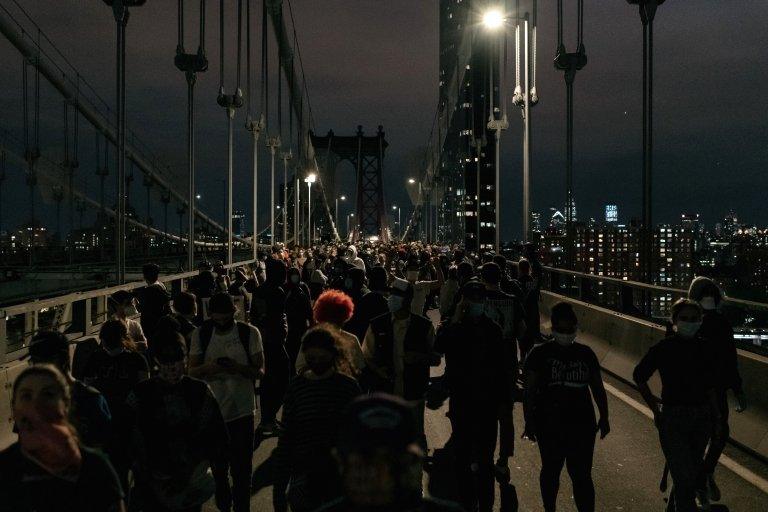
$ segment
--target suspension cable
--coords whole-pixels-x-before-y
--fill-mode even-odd
[[[224,0],[220,0],[219,7],[219,48],[220,52],[219,59],[220,68],[219,79],[219,89],[223,94],[224,82],[224,52],[225,48],[224,43]]]
[[[538,103],[538,98],[536,84],[537,52],[537,6],[538,0],[533,0],[533,9],[531,33],[531,61],[530,68],[531,83],[530,96],[531,94],[530,102],[532,106]]]
[[[29,142],[29,117],[28,94],[28,63],[26,58],[23,58],[22,63],[22,84],[23,92],[22,90],[23,100],[23,121],[25,145],[25,151],[28,157],[30,148]]]
[[[35,157],[39,156],[40,128],[40,53],[40,29],[38,29],[38,33],[37,52],[35,66],[36,70],[35,77],[35,148],[34,146]]]
[[[238,25],[237,32],[237,53],[236,76],[236,90],[240,90],[241,84],[241,73],[242,51],[242,0],[238,0],[237,11],[237,21]]]
[[[177,47],[183,54],[184,48],[184,9],[183,11],[184,0],[178,0],[178,29],[177,27],[178,37]]]
[[[73,168],[79,167],[79,92],[79,86],[80,78],[79,74],[76,74],[76,86],[74,104],[75,107],[74,112],[73,157],[73,161],[69,164]]]
[[[513,95],[513,103],[518,106],[521,106],[523,102],[522,88],[521,83],[521,71],[520,52],[521,38],[520,11],[519,0],[516,0],[515,17],[516,21],[515,30],[515,87]]]
[[[63,104],[64,140],[63,138],[64,154],[64,159],[63,163],[64,167],[69,167],[69,122],[68,118],[69,108],[68,103],[66,99],[64,99]]]
[[[252,118],[252,95],[251,72],[251,0],[246,0],[246,117],[249,122]]]
[[[282,45],[278,42],[278,63],[276,67],[277,75],[277,82],[278,86],[277,93],[277,104],[278,126],[278,134],[281,140],[283,135],[282,114],[282,76],[283,52]]]

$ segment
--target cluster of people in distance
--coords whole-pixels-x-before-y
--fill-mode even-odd
[[[360,250],[350,244],[287,249],[277,246],[251,264],[237,268],[204,262],[184,290],[171,297],[155,264],[144,265],[145,287],[113,292],[97,339],[72,342],[59,331],[37,331],[28,346],[29,363],[14,380],[11,403],[18,441],[0,453],[0,508],[21,512],[92,511],[200,512],[209,501],[220,511],[251,511],[253,453],[263,438],[278,437],[271,465],[272,504],[274,511],[446,511],[491,512],[498,482],[504,502],[515,445],[514,404],[522,401],[523,437],[537,443],[541,458],[540,485],[543,511],[555,511],[563,465],[572,479],[574,504],[579,512],[596,510],[592,466],[596,438],[610,434],[608,403],[598,360],[591,347],[577,341],[578,317],[570,302],[557,303],[550,311],[551,335],[542,334],[539,308],[542,271],[535,246],[526,244],[523,257],[512,264],[498,254],[467,255],[461,248],[408,244],[365,243]],[[671,501],[678,512],[706,508],[721,496],[713,474],[728,435],[728,389],[735,391],[739,412],[746,407],[731,328],[721,311],[722,293],[712,280],[697,277],[687,298],[673,304],[669,335],[650,349],[633,371],[637,387],[653,413],[673,485]],[[450,443],[455,474],[454,503],[425,496],[421,473],[430,451],[425,430],[425,409],[438,407],[447,398],[452,437]],[[653,394],[647,382],[658,371],[661,381],[660,398]],[[445,364],[442,377],[431,369]]]

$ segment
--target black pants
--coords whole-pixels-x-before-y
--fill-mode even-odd
[[[720,422],[721,435],[718,439],[713,436],[710,439],[709,446],[704,459],[702,469],[703,473],[708,474],[713,473],[720,457],[723,452],[730,434],[729,423],[729,407],[727,397],[727,390],[723,389],[717,391],[718,406],[721,417]]]
[[[661,446],[667,461],[673,482],[673,494],[677,512],[693,512],[697,510],[695,499],[696,490],[702,485],[702,471],[704,454],[708,440],[712,432],[710,413],[708,406],[672,406],[663,408],[659,430]]]
[[[232,480],[232,495],[234,512],[245,512],[250,511],[251,483],[254,434],[254,415],[250,415],[226,423],[230,439],[228,458],[228,465]]]
[[[579,512],[593,512],[595,508],[595,493],[591,473],[596,432],[594,424],[587,423],[580,426],[568,424],[547,425],[537,430],[536,435],[542,462],[542,466],[540,474],[540,485],[543,504],[545,512],[555,512],[561,472],[564,464],[572,481],[573,490],[576,507]]]
[[[290,371],[289,358],[285,347],[283,343],[272,343],[268,341],[265,345],[265,375],[261,382],[261,422],[263,423],[275,421],[277,413],[281,406],[287,389],[290,377]]]
[[[455,409],[451,411],[452,441],[454,445],[455,457],[456,476],[461,505],[468,511],[491,512],[494,504],[494,491],[493,458],[496,446],[497,430],[497,420],[495,416],[489,416],[484,418],[473,415],[459,413]]]

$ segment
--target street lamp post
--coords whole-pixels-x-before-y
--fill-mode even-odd
[[[283,243],[287,245],[288,237],[287,215],[288,209],[287,203],[288,199],[287,187],[288,167],[288,163],[293,157],[290,147],[287,152],[283,152],[281,156],[283,161],[284,167],[283,194]]]
[[[311,247],[313,242],[314,234],[312,230],[312,222],[311,199],[311,188],[312,184],[316,181],[316,176],[314,173],[310,173],[304,180],[308,187],[308,214],[307,218],[308,230],[308,246]]]
[[[271,153],[271,166],[270,209],[270,240],[272,246],[275,242],[275,172],[275,159],[277,151],[281,144],[280,137],[272,137],[268,138],[267,143]]]
[[[112,8],[116,26],[116,89],[117,111],[117,144],[118,152],[117,157],[118,165],[117,182],[116,250],[117,260],[117,283],[122,285],[125,281],[125,261],[126,257],[125,250],[126,196],[125,175],[126,143],[125,139],[126,129],[125,63],[126,57],[126,29],[129,16],[128,8],[143,5],[146,0],[104,0],[105,4]]]
[[[487,127],[495,132],[495,182],[494,187],[495,197],[494,201],[495,221],[494,231],[495,235],[494,245],[496,253],[500,253],[500,155],[501,131],[507,129],[509,125],[505,109],[501,109],[501,118],[497,119],[494,106],[493,67],[493,51],[491,51],[489,80],[490,84],[489,96],[490,100],[490,109]],[[497,9],[491,9],[483,15],[483,24],[488,32],[495,32],[501,29],[502,37],[499,38],[499,53],[501,54],[502,43],[506,41],[506,35],[503,29],[506,21],[504,13]],[[504,98],[502,79],[502,67],[500,66],[498,71],[499,77],[499,97]],[[499,61],[498,55],[495,60]]]
[[[338,218],[339,200],[344,201],[345,201],[347,196],[343,195],[338,197],[335,200],[335,222],[337,233],[338,231]]]
[[[296,245],[299,247],[300,243],[299,222],[301,210],[300,209],[300,180],[297,173],[295,173],[296,177],[295,182],[294,214],[294,240]]]
[[[356,214],[352,213],[348,213],[350,214],[347,214],[347,223],[346,221],[347,227],[347,240],[348,238],[349,240],[351,231],[350,230],[350,218],[354,218]]]
[[[399,239],[402,235],[401,230],[402,232],[401,225],[401,209],[398,205],[393,205],[391,210],[397,210],[398,214],[398,219],[397,223],[398,227],[398,237]]]

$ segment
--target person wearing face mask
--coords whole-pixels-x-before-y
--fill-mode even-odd
[[[278,443],[277,451],[281,477],[277,480],[290,481],[288,498],[293,512],[309,511],[341,493],[330,451],[337,436],[338,420],[345,408],[361,391],[352,374],[350,363],[338,342],[335,328],[322,324],[307,331],[302,340],[301,352],[307,368],[289,386],[285,399],[281,420],[283,427]],[[275,501],[279,502],[285,486],[277,484]]]
[[[68,421],[71,404],[70,388],[66,377],[52,365],[33,365],[21,371],[14,382],[11,398],[11,406],[15,423],[18,428],[18,440],[0,453],[0,505],[3,510],[18,512],[47,512],[70,511],[97,512],[125,512],[123,491],[117,476],[107,459],[97,451],[80,445],[76,429]]]
[[[220,406],[230,439],[228,459],[233,481],[233,503],[235,512],[249,511],[250,507],[250,486],[256,405],[254,387],[254,381],[264,375],[265,356],[260,331],[251,325],[234,321],[235,305],[229,294],[216,294],[210,299],[209,308],[211,318],[192,334],[190,353],[190,375],[205,380],[209,385]]]
[[[461,288],[462,298],[453,317],[440,325],[435,342],[437,350],[446,356],[445,378],[449,394],[449,411],[454,445],[456,478],[459,488],[460,503],[468,510],[491,512],[494,502],[494,488],[493,459],[496,448],[497,422],[501,425],[501,438],[498,463],[506,467],[514,449],[513,398],[509,384],[502,330],[486,313],[485,301],[488,292],[480,282],[469,282]]]
[[[263,338],[266,364],[264,377],[261,382],[261,417],[259,432],[264,435],[272,435],[277,430],[276,416],[291,377],[289,357],[285,345],[287,333],[286,305],[286,292],[287,269],[284,262],[269,258],[266,267],[267,280],[255,292],[252,299],[250,316],[252,324],[257,327]]]
[[[345,251],[343,257],[345,262],[349,265],[365,271],[366,268],[363,259],[358,256],[357,249],[354,245],[350,245]]]
[[[740,413],[746,409],[747,403],[738,366],[738,359],[733,330],[731,324],[719,308],[723,298],[721,290],[710,278],[698,277],[690,285],[688,294],[689,299],[697,301],[703,309],[702,325],[699,332],[711,350],[716,366],[715,385],[721,416],[721,437],[711,439],[704,461],[704,470],[710,495],[715,502],[720,500],[720,491],[714,479],[714,470],[723,451],[730,432],[728,423],[729,411],[727,395],[728,389],[732,390],[737,402],[736,411]]]
[[[674,484],[671,495],[678,512],[692,512],[697,510],[697,497],[702,507],[709,506],[703,462],[706,447],[711,435],[718,441],[722,423],[716,387],[711,376],[718,374],[709,346],[701,337],[702,314],[700,304],[688,299],[680,299],[671,307],[671,321],[674,327],[674,333],[650,348],[646,354],[634,369],[633,378],[641,394],[653,413],[661,444]],[[654,396],[648,384],[649,378],[658,371],[661,382],[661,398]]]
[[[426,315],[426,303],[428,295],[433,292],[439,292],[444,282],[444,277],[442,272],[439,267],[439,262],[437,258],[433,258],[432,260],[428,260],[427,272],[431,275],[435,275],[437,280],[420,280],[420,274],[421,270],[419,266],[418,260],[412,260],[406,265],[405,278],[413,286],[413,298],[411,302],[411,313],[418,315]]]
[[[346,409],[340,420],[338,435],[333,454],[342,480],[342,494],[336,499],[318,508],[313,512],[462,512],[462,508],[455,504],[422,495],[422,472],[424,452],[419,444],[420,433],[412,408],[402,399],[387,394],[373,394],[355,399]]]
[[[159,279],[160,268],[157,264],[149,263],[144,265],[142,271],[146,286],[135,291],[138,302],[138,309],[141,314],[140,321],[142,328],[145,333],[152,333],[157,322],[162,317],[171,313],[170,304],[170,296],[164,284]]]
[[[374,266],[370,269],[368,286],[361,285],[361,296],[356,300],[352,296],[355,306],[353,316],[349,323],[344,327],[350,332],[356,336],[359,341],[363,339],[372,319],[380,315],[385,314],[388,310],[386,294],[387,292],[387,281],[388,277],[386,269],[381,266]],[[366,278],[363,274],[357,277],[364,283]]]
[[[291,375],[295,374],[295,364],[300,348],[302,336],[312,324],[312,305],[308,287],[300,280],[300,272],[298,268],[290,267],[287,273],[288,279],[285,286],[286,298],[285,308],[287,323],[286,349],[288,354]]]
[[[128,335],[126,326],[121,320],[109,320],[102,325],[99,334],[101,349],[92,354],[88,360],[83,373],[84,382],[100,391],[106,400],[112,416],[113,429],[111,438],[105,448],[116,471],[120,478],[123,487],[127,487],[128,471],[130,467],[125,442],[128,433],[125,429],[127,414],[125,402],[130,390],[139,382],[149,378],[149,370],[146,358],[136,352],[135,345]]]
[[[555,512],[562,468],[565,463],[572,482],[574,501],[578,512],[595,512],[595,490],[591,474],[596,431],[600,431],[601,440],[610,432],[607,398],[597,357],[591,348],[575,341],[578,321],[570,304],[563,302],[554,305],[550,314],[553,340],[537,346],[531,350],[524,367],[524,406],[525,428],[523,436],[538,443],[541,459],[540,485],[544,511]],[[595,419],[593,400],[599,412],[599,421]]]
[[[100,448],[107,446],[110,441],[112,429],[112,415],[104,395],[96,389],[73,377],[71,373],[70,346],[69,341],[65,335],[57,331],[40,331],[33,336],[28,349],[28,353],[31,364],[52,364],[62,373],[68,382],[71,396],[71,407],[69,407],[69,420],[77,432],[81,442],[89,447]]]
[[[351,298],[354,304],[354,310],[353,315],[346,324],[345,328],[360,339],[364,337],[367,324],[366,319],[362,314],[366,312],[360,309],[364,298],[371,292],[367,286],[367,279],[365,271],[356,267],[349,270],[345,279],[345,288],[344,292]],[[367,320],[370,321],[370,316]]]
[[[131,413],[129,425],[132,432],[130,448],[137,486],[136,493],[141,509],[147,512],[200,512],[203,503],[215,494],[218,510],[229,511],[232,498],[226,473],[228,446],[228,431],[217,400],[206,382],[187,376],[186,349],[183,337],[177,332],[160,340],[153,353],[158,367],[158,375],[137,384],[126,400]]]
[[[373,391],[382,391],[399,396],[410,402],[415,409],[418,423],[422,432],[422,441],[426,448],[426,439],[423,435],[424,421],[425,395],[429,384],[430,366],[439,364],[440,358],[433,350],[435,333],[433,323],[425,317],[412,313],[411,303],[414,295],[413,285],[404,279],[395,278],[391,284],[388,300],[389,312],[372,319],[363,343],[363,354],[367,365],[371,372],[371,387]]]
[[[325,328],[333,330],[337,342],[344,355],[345,359],[349,361],[352,377],[359,378],[365,368],[365,360],[363,356],[359,340],[355,335],[345,330],[345,325],[351,317],[355,308],[353,303],[349,296],[342,292],[335,290],[328,290],[319,296],[313,307],[313,319],[316,324],[323,324]],[[296,371],[300,376],[307,368],[304,352],[300,351],[296,360]]]
[[[111,295],[107,300],[108,314],[110,318],[120,320],[126,324],[130,338],[135,343],[139,345],[138,349],[142,350],[146,349],[147,343],[147,339],[143,330],[140,322],[131,318],[138,315],[138,311],[136,307],[135,299],[131,293],[125,290],[120,290]]]

